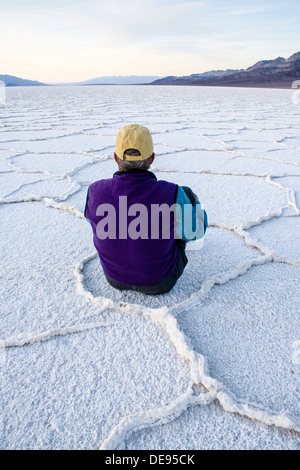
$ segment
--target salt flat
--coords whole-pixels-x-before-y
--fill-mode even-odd
[[[0,153],[1,279],[0,354],[1,394],[0,449],[300,449],[300,324],[300,251],[299,247],[300,177],[299,107],[292,102],[292,90],[197,87],[99,86],[95,87],[63,87],[9,88],[5,105],[0,107]],[[153,134],[156,156],[152,170],[158,178],[193,187],[207,211],[209,224],[203,245],[189,243],[187,249],[189,262],[184,274],[170,293],[157,297],[148,297],[137,293],[116,291],[106,283],[92,241],[91,229],[83,215],[88,185],[97,179],[108,178],[117,170],[113,157],[115,137],[120,127],[130,123],[146,125]]]

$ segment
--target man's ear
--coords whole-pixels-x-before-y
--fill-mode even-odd
[[[151,157],[151,164],[152,164],[155,158],[155,153],[153,153]]]
[[[114,153],[114,159],[117,164],[117,156],[115,152]]]

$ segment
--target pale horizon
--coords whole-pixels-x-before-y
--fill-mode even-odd
[[[211,70],[247,68],[260,60],[274,59],[280,56],[286,58],[299,51],[300,37],[298,22],[300,7],[298,2],[261,1],[255,0],[251,3],[232,0],[225,4],[219,0],[210,1],[186,0],[150,0],[145,4],[132,0],[112,0],[108,3],[94,0],[88,0],[84,3],[78,0],[54,0],[50,3],[43,0],[12,0],[8,3],[0,0],[1,11],[0,28],[1,47],[0,58],[0,73],[49,84],[75,82],[80,82],[102,76],[179,76],[205,72]]]

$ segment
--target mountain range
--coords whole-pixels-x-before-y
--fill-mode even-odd
[[[116,85],[137,84],[143,84],[150,83],[158,79],[163,78],[158,76],[140,76],[132,75],[130,76],[108,76],[98,77],[81,82],[74,83],[70,83],[70,85],[107,85],[112,84]]]
[[[155,81],[156,80],[162,78],[158,76],[138,76],[134,75],[128,76],[108,76],[98,77],[81,82],[60,83],[50,84],[46,84],[41,82],[24,79],[17,77],[9,75],[0,75],[0,81],[4,82],[6,86],[28,86],[63,85],[118,85],[143,84]]]
[[[155,76],[107,76],[94,78],[83,82],[61,83],[55,85],[143,85],[159,85],[214,86],[243,87],[284,88],[291,88],[293,82],[300,79],[300,51],[286,59],[281,57],[271,60],[262,60],[245,69],[237,69],[215,70],[209,71],[202,73],[185,76],[168,76],[163,78]],[[26,80],[8,75],[0,75],[0,81],[2,81],[8,86],[44,86],[47,84],[36,81]]]
[[[0,81],[4,82],[6,86],[44,86],[47,84],[41,82],[24,79],[17,77],[9,75],[0,75]]]
[[[219,70],[179,77],[173,76],[166,77],[152,82],[151,85],[179,85],[222,86],[245,87],[287,88],[291,88],[293,81],[300,80],[300,52],[297,52],[287,59],[280,57],[273,60],[263,60],[256,63],[246,69],[230,70]]]

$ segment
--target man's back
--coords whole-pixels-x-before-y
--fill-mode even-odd
[[[177,185],[164,181],[158,181],[153,173],[143,170],[136,170],[127,172],[118,172],[110,179],[97,181],[90,186],[88,193],[85,215],[90,221],[93,229],[95,246],[98,252],[104,273],[109,278],[120,283],[137,286],[147,286],[155,284],[166,278],[175,268],[177,260],[177,247],[174,237],[174,214],[171,210],[163,213],[167,220],[163,221],[161,216],[157,218],[160,206],[164,205],[171,208],[176,201]],[[153,218],[153,208],[156,216]],[[166,222],[168,230],[166,234]]]

